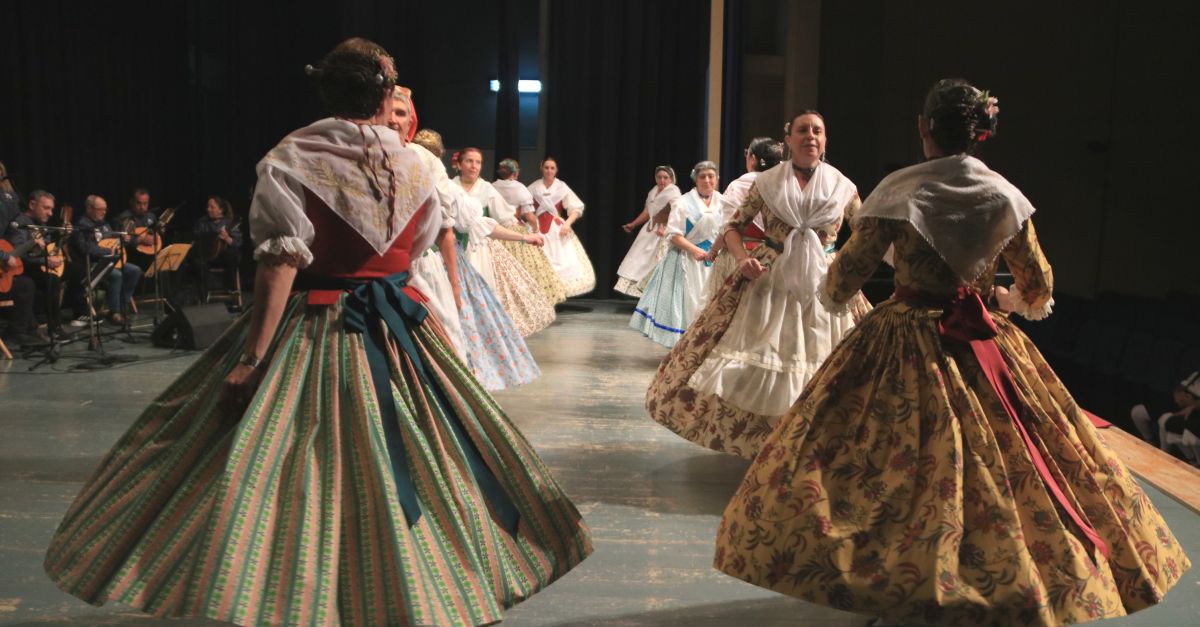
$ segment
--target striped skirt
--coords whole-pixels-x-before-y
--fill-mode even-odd
[[[201,616],[243,625],[480,625],[500,621],[502,610],[523,600],[566,573],[591,552],[589,532],[577,512],[523,436],[446,345],[433,319],[412,328],[411,337],[432,384],[426,386],[414,375],[416,364],[389,333],[384,340],[404,453],[421,514],[412,524],[405,518],[361,335],[344,331],[341,305],[309,307],[301,294],[289,302],[273,344],[269,367],[251,404],[241,417],[223,416],[216,404],[224,377],[234,367],[247,335],[249,316],[245,316],[148,407],[105,458],[66,513],[48,548],[44,569],[62,589],[94,605],[114,600],[160,616]],[[463,446],[473,446],[520,515],[514,531],[500,524],[467,464]],[[452,420],[471,441],[461,442]]]

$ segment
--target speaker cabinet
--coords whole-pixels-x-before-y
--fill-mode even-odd
[[[228,311],[224,303],[211,303],[196,306],[168,307],[169,312],[165,319],[152,331],[151,340],[153,345],[164,348],[197,349],[203,350],[210,346],[231,324],[235,318]]]

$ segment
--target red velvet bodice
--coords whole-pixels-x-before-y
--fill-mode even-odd
[[[411,265],[411,254],[417,226],[425,213],[427,204],[416,211],[400,234],[384,254],[380,255],[353,229],[321,200],[305,189],[305,212],[315,231],[314,241],[309,245],[314,260],[303,272],[311,275],[347,278],[378,278],[409,270]],[[333,304],[341,293],[336,291],[313,290],[309,295],[309,304]]]

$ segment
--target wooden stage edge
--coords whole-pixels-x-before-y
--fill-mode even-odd
[[[1098,430],[1105,441],[1135,475],[1182,504],[1193,512],[1200,515],[1200,470],[1129,433],[1114,426]]]

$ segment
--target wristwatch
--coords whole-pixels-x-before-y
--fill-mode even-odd
[[[248,366],[252,368],[258,368],[263,365],[263,361],[252,354],[248,353],[243,353],[239,359],[238,364]]]

